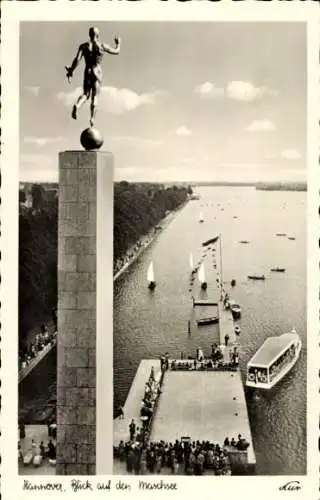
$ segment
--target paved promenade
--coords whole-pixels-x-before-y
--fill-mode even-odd
[[[155,360],[145,359],[141,361],[127,397],[127,399],[123,408],[124,412],[124,418],[119,418],[114,419],[114,445],[118,445],[121,440],[126,441],[129,439],[129,424],[133,418],[139,427],[141,423],[140,416],[141,404],[145,391],[145,385],[149,378],[152,365],[154,368],[156,378],[160,375],[160,360]]]

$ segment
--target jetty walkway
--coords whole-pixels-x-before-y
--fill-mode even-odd
[[[226,335],[229,337],[229,345],[239,344],[234,328],[234,322],[231,310],[224,308],[223,302],[220,301],[218,304],[219,324],[219,331],[220,345],[224,344]]]

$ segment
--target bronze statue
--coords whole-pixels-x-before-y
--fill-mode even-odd
[[[101,63],[104,52],[115,55],[120,54],[120,38],[116,37],[114,38],[115,48],[100,42],[99,37],[100,36],[98,28],[92,26],[89,30],[89,41],[83,43],[79,46],[77,54],[70,67],[65,66],[67,78],[70,84],[74,71],[78,65],[83,56],[85,64],[83,87],[83,92],[79,97],[73,107],[72,112],[72,118],[77,119],[77,112],[87,99],[88,101],[91,97],[90,112],[90,126],[93,127],[98,103],[98,94],[99,94],[102,81],[102,71],[100,63]]]

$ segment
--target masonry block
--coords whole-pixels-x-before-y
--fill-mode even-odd
[[[101,243],[106,233],[112,241],[112,224],[105,228],[101,223],[104,205],[103,201],[102,180],[108,178],[109,185],[108,198],[112,192],[113,180],[113,156],[108,153],[92,151],[67,151],[59,154],[59,212],[58,235],[58,338],[57,360],[58,366],[57,389],[57,473],[75,475],[94,474],[96,469],[96,366],[97,324],[102,325],[101,316],[104,304],[96,299],[101,292],[101,269],[98,276],[98,267],[102,253]]]

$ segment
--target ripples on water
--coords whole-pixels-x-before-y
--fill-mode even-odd
[[[187,334],[187,320],[194,317],[189,289],[190,283],[189,252],[193,252],[195,263],[202,257],[201,242],[222,232],[223,278],[228,284],[233,277],[238,281],[230,296],[242,305],[241,332],[241,370],[244,378],[247,362],[268,336],[281,334],[295,327],[301,336],[303,347],[299,361],[289,375],[270,392],[260,393],[258,398],[247,395],[248,408],[257,459],[257,474],[306,474],[306,347],[307,339],[306,316],[306,253],[305,244],[306,216],[305,212],[306,192],[278,192],[258,191],[253,188],[200,187],[201,200],[189,202],[169,226],[129,270],[116,281],[114,288],[114,407],[124,403],[136,370],[142,358],[157,357],[166,350],[173,357],[182,353],[193,354],[199,345],[209,354],[211,343],[219,338],[217,325],[198,328],[193,323],[191,335]],[[217,296],[217,289],[211,272],[213,254],[208,252],[206,261],[208,288],[206,297]],[[157,286],[153,294],[146,287],[147,268],[151,259],[154,263]],[[265,273],[266,281],[251,282],[246,278],[249,273]],[[270,273],[270,267],[286,267],[286,273]],[[278,232],[297,237],[294,241],[274,236]],[[198,222],[200,210],[206,219],[202,225]],[[194,285],[195,297],[200,296],[197,280]],[[250,240],[248,245],[239,244],[239,240]]]

